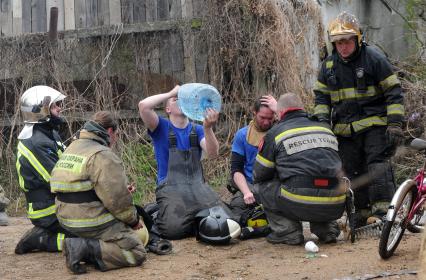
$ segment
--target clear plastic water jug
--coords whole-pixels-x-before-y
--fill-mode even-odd
[[[207,84],[197,83],[189,83],[181,86],[178,92],[178,105],[183,113],[190,119],[199,121],[203,121],[206,109],[209,108],[215,109],[219,113],[221,109],[221,96],[216,88],[212,86]]]

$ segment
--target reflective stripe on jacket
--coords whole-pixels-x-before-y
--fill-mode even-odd
[[[350,136],[373,126],[384,126],[389,123],[402,124],[404,114],[403,97],[400,82],[392,70],[392,66],[384,55],[374,47],[363,45],[359,53],[354,59],[345,62],[338,55],[336,51],[324,61],[314,88],[315,98],[314,114],[319,119],[332,121],[334,134],[342,136]]]
[[[264,143],[256,158],[254,166],[254,182],[259,193],[263,204],[269,209],[279,209],[279,212],[291,219],[318,222],[323,222],[337,219],[343,213],[346,196],[338,187],[338,176],[342,166],[338,153],[338,145],[336,137],[326,124],[310,120],[304,111],[294,111],[286,114],[282,120],[268,131],[264,138]]]
[[[56,221],[54,200],[56,196],[50,192],[50,174],[54,166],[63,150],[63,145],[57,132],[49,123],[33,125],[33,135],[29,138],[18,141],[16,166],[19,185],[25,194],[27,203],[27,214],[34,225],[38,226],[47,227]]]
[[[57,207],[57,215],[60,222],[65,228],[73,228],[74,231],[92,229],[104,228],[119,220],[129,225],[134,225],[138,220],[135,207],[133,206],[131,194],[127,191],[127,180],[122,161],[113,152],[110,148],[102,145],[103,141],[98,141],[99,137],[92,133],[82,130],[80,133],[80,138],[71,143],[64,153],[52,172],[51,185],[52,192],[57,193],[71,194],[76,197],[79,195],[85,195],[87,191],[94,190],[99,199],[92,201],[73,203],[60,201],[60,195],[56,201]]]

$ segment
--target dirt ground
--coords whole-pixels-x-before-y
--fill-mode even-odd
[[[193,238],[173,242],[174,249],[172,255],[158,256],[150,253],[146,261],[141,267],[121,269],[102,273],[90,268],[88,274],[77,276],[72,275],[66,270],[64,257],[58,253],[34,253],[20,256],[14,254],[14,248],[21,236],[26,230],[31,228],[31,223],[25,218],[15,217],[10,219],[10,225],[6,227],[0,227],[0,279],[123,279],[258,279],[370,279],[385,272],[401,274],[396,276],[388,276],[381,279],[418,279],[415,275],[406,274],[406,271],[416,271],[418,264],[418,257],[421,235],[406,233],[395,255],[387,261],[381,260],[378,254],[378,238],[361,238],[354,244],[344,240],[332,245],[319,245],[321,251],[314,257],[308,257],[303,246],[271,245],[263,238],[254,240],[238,241],[228,246],[210,246],[198,242]],[[315,237],[306,232],[305,238],[316,242]]]

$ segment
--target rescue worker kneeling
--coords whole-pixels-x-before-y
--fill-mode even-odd
[[[321,242],[328,243],[335,242],[340,232],[339,228],[335,220],[341,217],[345,204],[345,190],[338,189],[338,176],[341,171],[341,162],[337,152],[337,141],[333,133],[326,124],[310,120],[304,110],[302,101],[296,94],[288,93],[281,96],[278,102],[279,122],[265,134],[263,145],[260,145],[254,168],[254,190],[261,200],[272,232],[265,238],[271,243],[283,243],[293,245],[303,244],[304,240],[302,225],[300,221],[309,221],[311,232],[315,234]]]
[[[142,264],[146,257],[146,252],[141,240],[134,231],[143,227],[143,222],[140,218],[133,204],[131,195],[127,188],[127,180],[122,162],[117,155],[112,152],[111,147],[118,140],[118,127],[110,112],[102,111],[95,114],[91,120],[85,123],[76,140],[70,144],[52,171],[51,191],[57,193],[56,203],[58,220],[63,227],[80,238],[66,238],[64,242],[64,253],[66,257],[66,265],[75,274],[86,273],[86,267],[79,262],[93,263],[96,268],[102,271],[129,266],[137,266]]]

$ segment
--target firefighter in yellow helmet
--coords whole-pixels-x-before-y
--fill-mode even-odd
[[[365,173],[369,174],[371,181],[370,186],[355,191],[355,205],[358,210],[357,215],[357,226],[361,226],[368,222],[373,222],[384,216],[395,190],[392,168],[389,160],[396,148],[403,139],[402,124],[404,116],[403,96],[401,90],[401,85],[388,60],[381,51],[363,42],[358,20],[351,14],[344,12],[329,24],[328,31],[329,39],[333,45],[333,52],[322,64],[314,90],[315,96],[315,110],[314,114],[319,121],[331,124],[333,131],[338,138],[339,146],[339,152],[347,176],[352,179]]]

